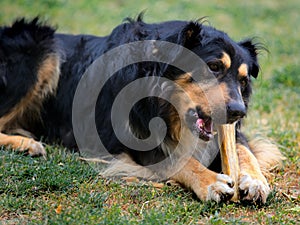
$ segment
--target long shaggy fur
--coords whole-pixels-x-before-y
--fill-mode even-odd
[[[282,165],[282,161],[286,159],[279,150],[277,146],[269,140],[265,138],[259,137],[257,137],[249,141],[249,145],[251,150],[257,159],[259,164],[262,171],[266,173],[272,171],[281,167]]]

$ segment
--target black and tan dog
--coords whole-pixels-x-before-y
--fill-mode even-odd
[[[276,147],[263,141],[248,142],[240,130],[240,120],[246,115],[251,89],[251,77],[257,78],[259,71],[257,59],[258,45],[249,40],[235,42],[222,32],[199,22],[179,21],[172,21],[155,24],[146,24],[140,17],[135,20],[128,20],[115,28],[109,36],[101,37],[82,35],[57,34],[53,28],[41,23],[36,19],[29,21],[22,19],[17,21],[11,26],[0,27],[0,145],[27,152],[32,156],[46,154],[44,147],[38,140],[42,137],[49,142],[58,141],[71,148],[76,148],[72,122],[72,103],[78,82],[91,63],[104,53],[120,45],[136,41],[151,40],[167,41],[187,48],[200,57],[207,65],[210,71],[218,81],[218,89],[222,90],[222,97],[225,101],[227,112],[226,123],[238,122],[236,128],[237,148],[240,166],[240,179],[238,183],[242,199],[265,203],[270,190],[262,171],[279,163],[282,157]],[[171,66],[161,66],[156,63],[142,62],[127,67],[117,72],[103,89],[98,99],[96,109],[96,121],[98,133],[105,146],[111,154],[124,156],[131,163],[144,168],[164,160],[177,147],[180,137],[187,137],[181,147],[181,152],[188,151],[194,139],[200,140],[201,146],[194,154],[169,177],[191,189],[202,200],[226,201],[233,195],[233,181],[226,175],[220,173],[219,155],[214,156],[209,165],[203,165],[197,158],[197,153],[209,148],[218,149],[217,144],[207,144],[213,142],[213,127],[212,111],[201,89],[190,73],[184,72]],[[156,76],[168,78],[179,86],[180,90],[174,88],[171,92],[171,98],[179,103],[180,109],[176,111],[172,105],[153,97],[146,98],[134,105],[130,115],[130,127],[139,138],[147,138],[149,131],[148,125],[151,118],[159,116],[167,123],[166,137],[157,147],[149,151],[137,151],[122,144],[115,135],[111,123],[110,110],[117,93],[125,86],[139,77]],[[164,176],[169,171],[153,171]],[[213,87],[207,92],[213,94]],[[167,165],[164,169],[169,170]]]

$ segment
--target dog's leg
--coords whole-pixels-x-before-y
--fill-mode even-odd
[[[239,187],[241,200],[245,200],[250,201],[266,204],[266,200],[270,192],[270,188],[266,179],[261,172],[259,164],[257,160],[251,151],[245,146],[241,144],[237,144],[236,147],[238,154],[240,168]]]
[[[208,201],[212,200],[217,202],[229,200],[233,196],[234,192],[233,188],[234,184],[233,180],[228,176],[224,174],[218,174],[208,169],[204,166],[198,161],[192,157],[186,163],[183,168],[171,178],[176,181],[193,190],[200,200],[204,201]]]
[[[6,146],[16,150],[22,152],[28,151],[28,154],[31,156],[45,156],[46,154],[46,152],[43,146],[40,142],[35,141],[34,139],[21,136],[13,135],[8,135],[1,133],[0,134],[0,146]]]

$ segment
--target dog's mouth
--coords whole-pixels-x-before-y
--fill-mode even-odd
[[[194,110],[189,110],[187,118],[187,121],[192,132],[196,135],[201,139],[205,141],[209,141],[212,137],[213,139],[213,123],[212,119],[208,116],[204,116]]]

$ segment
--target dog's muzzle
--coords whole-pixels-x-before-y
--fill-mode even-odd
[[[236,101],[231,101],[233,102],[228,103],[226,107],[227,107],[227,123],[232,123],[242,118],[246,115],[246,109],[245,105]]]

